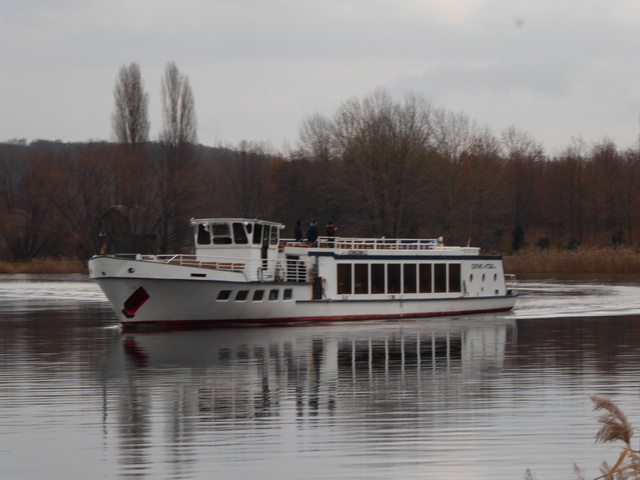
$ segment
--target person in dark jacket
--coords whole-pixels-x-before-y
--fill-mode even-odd
[[[329,237],[333,237],[335,236],[337,231],[337,227],[334,225],[332,221],[329,221],[325,228],[326,230],[326,235]]]
[[[334,247],[335,236],[337,231],[337,227],[334,225],[332,221],[329,221],[325,228],[327,238],[328,236],[329,238],[329,245],[330,247]]]
[[[318,237],[318,232],[317,228],[318,222],[315,220],[309,224],[307,231],[307,238],[308,242],[315,246],[315,243]]]

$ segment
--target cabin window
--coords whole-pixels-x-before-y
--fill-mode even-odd
[[[397,293],[401,293],[401,264],[387,264],[387,270],[388,280],[387,278],[388,293],[393,294]]]
[[[378,294],[385,293],[385,264],[371,264],[371,293]]]
[[[461,292],[461,264],[449,264],[449,292]]]
[[[243,224],[238,222],[233,222],[233,233],[234,239],[236,244],[247,244],[248,241],[245,229]]]
[[[338,278],[337,293],[340,294],[351,294],[352,287],[351,268],[351,264],[337,264],[337,274]]]
[[[263,299],[264,295],[264,290],[256,290],[253,295],[253,301],[260,301]]]
[[[254,227],[253,232],[253,236],[252,240],[253,244],[260,244],[262,240],[262,224],[255,224]]]
[[[447,291],[447,264],[434,264],[434,291],[438,293],[442,293]]]
[[[207,245],[211,243],[211,239],[209,229],[207,225],[203,224],[198,224],[197,231],[197,243],[201,245]]]
[[[248,295],[248,290],[241,290],[237,292],[235,299],[235,301],[244,301],[247,299]]]
[[[403,293],[416,293],[417,289],[417,283],[416,264],[403,264]]]
[[[221,290],[218,295],[217,298],[217,300],[228,300],[230,296],[231,292],[230,290]]]
[[[419,293],[432,293],[432,264],[419,264]]]
[[[225,223],[211,223],[214,244],[231,244],[232,242],[230,231],[229,224]]]
[[[292,298],[292,289],[290,288],[286,289],[284,289],[283,296],[283,300],[291,300]]]
[[[278,300],[279,294],[279,290],[277,289],[271,289],[269,293],[269,299],[270,301],[274,301]]]
[[[279,240],[279,229],[277,226],[273,225],[271,226],[270,235],[270,245],[277,245]]]
[[[354,265],[354,294],[368,294],[369,286],[369,274],[368,276],[369,265],[367,264],[358,263]]]

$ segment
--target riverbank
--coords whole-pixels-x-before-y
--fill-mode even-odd
[[[627,275],[640,274],[640,255],[632,248],[615,248],[611,247],[595,248],[584,247],[574,250],[543,250],[535,249],[523,251],[513,255],[507,255],[503,256],[505,272],[522,277],[538,277],[558,275],[568,277]],[[87,262],[77,260],[37,259],[29,262],[8,262],[0,261],[0,274],[78,274],[87,273]]]
[[[0,274],[77,274],[88,273],[87,267],[87,263],[79,260],[38,259],[26,262],[12,262],[0,261]]]
[[[568,278],[583,278],[587,276],[599,277],[620,275],[624,276],[640,274],[640,256],[635,249],[624,247],[602,247],[596,248],[584,247],[574,250],[546,250],[532,249],[503,257],[505,272],[515,274],[520,277],[548,277],[557,275]]]

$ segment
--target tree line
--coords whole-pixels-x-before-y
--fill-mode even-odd
[[[342,236],[443,237],[448,244],[468,243],[493,252],[508,252],[530,246],[536,248],[619,245],[638,245],[640,212],[640,150],[620,150],[607,138],[592,146],[577,140],[551,158],[538,142],[512,127],[497,135],[462,114],[434,107],[422,98],[411,94],[398,102],[383,90],[344,102],[332,116],[314,115],[304,120],[296,147],[280,153],[262,144],[243,142],[232,148],[197,145],[195,103],[187,78],[169,63],[162,82],[164,124],[157,140],[149,140],[148,101],[136,63],[121,69],[114,91],[115,106],[112,122],[115,141],[79,143],[10,141],[0,145],[0,257],[24,261],[41,256],[85,259],[98,252],[181,252],[191,248],[190,217],[260,217],[285,223],[290,237],[296,220],[336,223]]]

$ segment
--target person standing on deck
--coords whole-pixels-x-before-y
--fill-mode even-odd
[[[329,237],[334,237],[337,231],[337,227],[334,225],[332,221],[329,221],[325,228],[326,230],[326,235]]]
[[[309,224],[307,231],[307,238],[308,242],[312,244],[312,246],[316,246],[316,241],[318,237],[318,232],[317,228],[318,222],[315,220]]]
[[[333,248],[334,244],[335,236],[337,231],[337,227],[334,225],[332,221],[329,221],[325,228],[327,238],[328,236],[329,238],[329,246]]]

